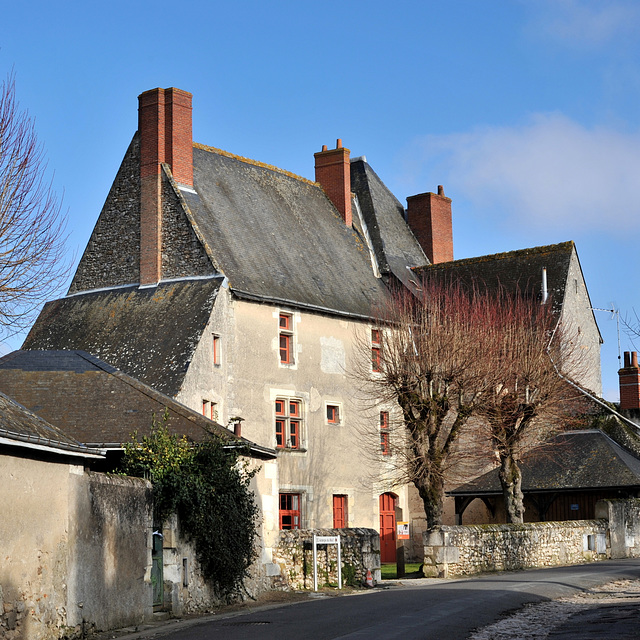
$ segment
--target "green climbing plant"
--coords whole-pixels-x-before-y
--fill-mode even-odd
[[[169,417],[166,411],[160,422],[153,416],[151,433],[140,438],[135,433],[125,447],[120,470],[126,474],[149,479],[153,486],[154,516],[157,522],[164,522],[173,515],[177,515],[181,532],[194,546],[203,577],[214,589],[218,597],[228,600],[241,592],[249,567],[255,558],[255,547],[257,508],[249,484],[257,470],[250,470],[239,460],[240,450],[226,447],[219,436],[211,434],[202,442],[194,443],[169,431],[168,425]]]

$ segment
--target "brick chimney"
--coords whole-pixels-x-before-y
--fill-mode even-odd
[[[640,369],[638,365],[637,351],[632,352],[624,352],[624,367],[618,371],[620,390],[620,410],[631,409],[640,409]]]
[[[352,227],[351,194],[350,161],[350,150],[342,147],[342,141],[338,138],[335,150],[327,150],[327,146],[323,144],[322,151],[314,154],[315,160],[315,179],[322,187],[328,197],[342,216],[345,223],[348,227]]]
[[[423,249],[429,260],[432,264],[453,261],[452,214],[451,199],[445,196],[443,187],[439,185],[437,194],[430,192],[407,197],[407,222]]]
[[[156,284],[161,278],[162,205],[161,200],[161,163],[169,164],[174,179],[180,184],[193,187],[192,97],[191,93],[174,88],[163,89],[157,88],[143,93],[138,97],[139,103],[140,168],[141,186],[140,221],[140,285]]]

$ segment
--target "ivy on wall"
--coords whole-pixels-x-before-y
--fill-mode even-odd
[[[204,579],[211,584],[218,597],[228,600],[240,593],[249,568],[256,555],[255,546],[257,507],[249,484],[256,471],[250,471],[239,459],[241,449],[225,447],[220,436],[211,433],[203,442],[191,443],[184,437],[171,433],[168,428],[168,414],[166,411],[161,422],[153,418],[151,433],[138,441],[137,434],[133,434],[131,442],[125,444],[121,471],[126,474],[150,479],[153,486],[154,514],[156,522],[163,523],[176,513],[182,534],[193,543]]]

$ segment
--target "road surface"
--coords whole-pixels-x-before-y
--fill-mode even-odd
[[[161,638],[165,640],[257,640],[368,640],[387,639],[410,640],[466,640],[475,629],[493,623],[505,614],[520,608],[527,603],[538,602],[575,594],[612,580],[640,578],[640,559],[626,559],[566,567],[498,574],[480,578],[437,582],[415,580],[388,588],[342,597],[322,597],[293,605],[264,609],[250,613],[233,614],[196,623],[177,623],[139,635],[140,638]]]

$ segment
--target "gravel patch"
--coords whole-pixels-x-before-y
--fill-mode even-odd
[[[631,606],[640,608],[640,580],[617,580],[573,596],[552,601],[527,605],[513,614],[494,624],[481,628],[470,636],[468,640],[520,640],[524,638],[528,640],[543,640],[551,636],[564,637],[586,638],[586,629],[582,628],[574,636],[569,632],[563,632],[562,636],[554,634],[554,630],[560,627],[564,630],[572,617],[576,615],[576,626],[580,615],[587,613],[595,613],[595,609],[610,611],[614,608],[627,609]],[[638,635],[626,636],[623,630],[615,627],[615,614],[613,624],[609,625],[612,638],[640,637],[640,629]],[[599,637],[605,638],[600,630]]]

